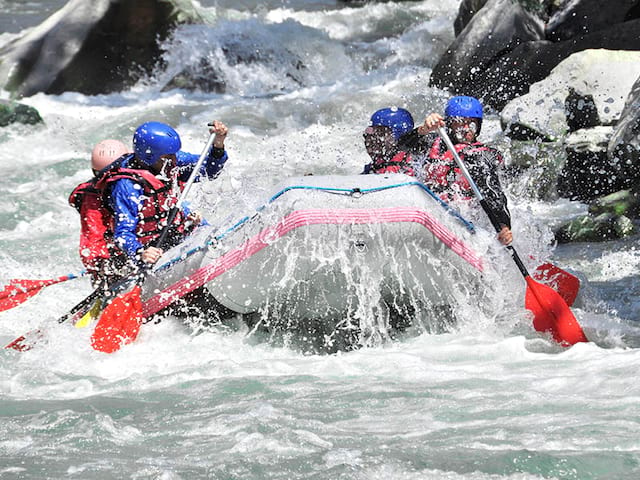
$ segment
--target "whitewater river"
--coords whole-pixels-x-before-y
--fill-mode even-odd
[[[511,264],[485,316],[464,318],[455,333],[417,337],[336,355],[307,355],[290,349],[246,342],[244,332],[210,331],[195,335],[177,320],[145,325],[137,342],[110,356],[89,347],[89,332],[54,321],[92,291],[84,278],[49,287],[20,307],[0,313],[0,340],[3,345],[32,328],[44,325],[51,340],[26,353],[0,349],[0,479],[448,479],[628,479],[640,477],[640,352],[637,237],[623,242],[553,248],[549,227],[587,209],[577,202],[533,200],[522,193],[522,178],[505,178],[514,221],[515,245],[526,259],[550,260],[582,278],[581,297],[574,311],[593,342],[563,349],[534,333],[523,307],[524,282]],[[229,125],[229,162],[217,181],[195,187],[192,200],[214,222],[242,215],[262,204],[283,176],[359,173],[367,159],[360,136],[373,110],[390,105],[406,106],[417,118],[443,107],[448,94],[427,87],[430,70],[450,41],[459,1],[443,0],[381,3],[352,9],[328,0],[201,1],[217,21],[211,26],[183,27],[167,50],[167,67],[174,72],[206,53],[210,62],[223,70],[228,87],[225,95],[163,89],[169,77],[161,72],[127,92],[91,97],[73,93],[23,99],[43,114],[45,126],[14,125],[0,129],[0,283],[16,278],[50,278],[83,270],[77,255],[79,218],[66,199],[75,185],[89,178],[88,155],[94,143],[108,136],[128,141],[135,127],[146,120],[162,120],[177,127],[187,151],[199,153],[207,139],[206,123],[216,118]],[[0,0],[0,44],[43,19],[65,2]],[[258,49],[260,61],[231,66],[221,57],[222,46],[244,54]],[[495,113],[484,124],[482,138],[506,147]]]

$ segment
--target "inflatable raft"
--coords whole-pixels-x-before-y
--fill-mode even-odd
[[[413,329],[436,332],[448,329],[455,320],[455,305],[461,301],[459,285],[465,285],[465,292],[481,289],[484,266],[482,255],[473,248],[476,236],[474,226],[415,179],[401,174],[388,175],[308,176],[287,179],[261,208],[224,228],[202,227],[184,243],[166,252],[143,287],[144,315],[149,317],[196,292],[204,293],[210,300],[214,316],[220,317],[220,312],[241,315],[253,333],[282,339],[297,338],[316,349],[333,351],[371,343]]]

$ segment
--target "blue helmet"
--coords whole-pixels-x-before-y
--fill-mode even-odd
[[[414,128],[414,121],[412,115],[406,109],[395,107],[391,107],[378,110],[372,116],[370,120],[370,126],[385,126],[391,128],[394,137],[397,141],[401,136]]]
[[[177,153],[181,147],[181,141],[179,135],[173,128],[166,124],[152,121],[144,123],[137,128],[133,137],[133,143],[135,156],[146,164],[151,165],[155,164],[163,155],[168,155]]]
[[[468,96],[454,96],[448,102],[445,111],[445,117],[465,117],[483,119],[483,108],[478,99]]]

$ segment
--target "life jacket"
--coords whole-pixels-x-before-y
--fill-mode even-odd
[[[95,187],[95,179],[92,180],[82,183],[75,187],[69,197],[69,204],[79,212],[81,217],[81,233],[79,247],[79,251],[82,262],[89,270],[96,268],[96,262],[102,259],[116,259],[124,254],[113,242],[113,232],[114,224],[112,212],[105,206],[101,192]]]
[[[433,191],[438,194],[443,200],[448,201],[455,199],[470,200],[473,196],[473,191],[470,184],[458,166],[450,150],[443,145],[442,139],[438,137],[434,141],[429,151],[428,156],[429,160],[425,163],[423,171],[423,182]],[[468,144],[462,143],[454,145],[456,152],[464,162],[465,157],[484,152],[489,152],[493,150],[479,142]]]
[[[184,188],[184,182],[177,182],[180,190],[175,193],[172,180],[164,181],[155,176],[151,171],[144,169],[138,169],[123,167],[118,163],[100,174],[95,187],[102,192],[106,203],[112,187],[120,179],[129,179],[142,187],[143,204],[137,215],[138,219],[136,230],[138,241],[143,245],[149,244],[158,238],[167,223],[167,218],[171,209],[177,204],[179,192]],[[182,210],[178,210],[171,227],[170,237],[183,239],[193,228],[187,220]]]
[[[414,170],[411,165],[411,158],[409,154],[403,151],[400,151],[394,155],[391,159],[385,160],[381,158],[378,158],[373,161],[371,168],[371,173],[379,174],[390,173],[404,173],[410,175],[415,175]]]
[[[101,198],[101,193],[95,187],[95,180],[91,180],[80,184],[74,188],[68,199],[70,206],[74,207],[80,214],[83,202],[87,199],[91,197],[97,198]],[[109,212],[104,212],[107,214]]]

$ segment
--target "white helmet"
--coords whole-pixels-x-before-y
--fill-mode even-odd
[[[121,156],[129,152],[129,150],[124,143],[113,139],[107,139],[96,144],[92,151],[91,158],[91,165],[93,170],[99,171]]]

